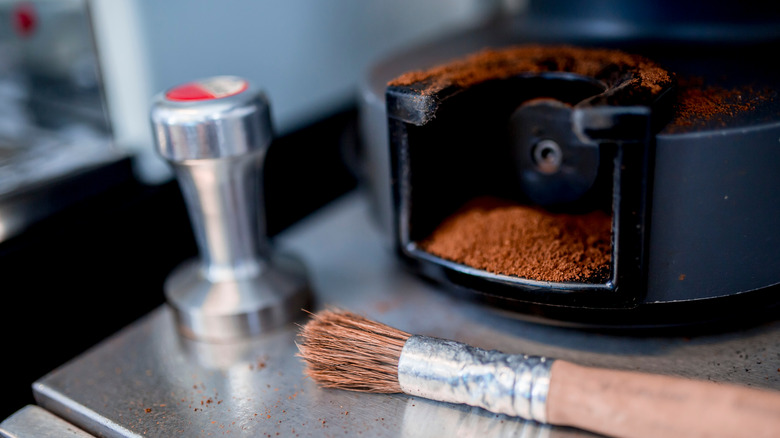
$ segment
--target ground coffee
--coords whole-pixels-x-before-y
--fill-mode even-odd
[[[448,218],[426,239],[420,243],[421,248],[430,253],[449,260],[493,273],[520,277],[535,280],[559,282],[602,280],[609,271],[611,256],[611,217],[605,213],[598,211],[580,215],[551,213],[540,208],[520,205],[492,198],[480,198],[467,203],[464,207]]]
[[[776,94],[773,90],[765,89],[758,89],[751,85],[729,88],[705,83],[703,78],[680,76],[678,80],[678,92],[674,115],[666,129],[667,132],[678,132],[679,128],[710,124],[712,121],[725,127],[730,119],[743,112],[754,110],[757,106],[773,99]]]
[[[674,81],[670,73],[649,59],[617,50],[585,48],[569,46],[522,45],[499,49],[486,49],[457,60],[422,71],[410,71],[389,82],[389,86],[408,86],[415,84],[423,87],[417,91],[423,95],[433,94],[451,86],[466,88],[488,80],[503,79],[520,74],[550,72],[569,72],[598,79],[610,87],[629,88],[639,91],[643,90],[653,94],[659,93]]]

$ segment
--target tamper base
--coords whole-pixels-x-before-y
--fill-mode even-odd
[[[274,255],[258,275],[229,281],[212,282],[204,275],[200,261],[194,258],[182,264],[170,275],[165,284],[165,293],[168,304],[173,308],[178,329],[184,336],[203,341],[218,342],[247,337],[270,331],[303,315],[301,310],[311,303],[311,294],[305,267],[299,260],[288,255]]]

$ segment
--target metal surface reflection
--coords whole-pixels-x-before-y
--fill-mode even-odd
[[[573,429],[554,427],[515,417],[492,413],[480,408],[437,402],[419,398],[409,398],[406,403],[402,422],[401,437],[408,438],[418,438],[434,436],[461,437],[487,436],[501,438],[510,437],[533,438],[585,438],[598,436],[589,433]]]

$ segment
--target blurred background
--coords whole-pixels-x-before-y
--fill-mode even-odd
[[[197,251],[179,190],[166,163],[154,153],[149,122],[149,106],[154,95],[180,83],[220,74],[244,76],[265,91],[270,100],[276,139],[268,153],[264,178],[268,234],[274,236],[324,205],[359,186],[357,164],[362,153],[358,124],[358,88],[372,64],[396,51],[478,25],[523,8],[524,1],[480,0],[337,0],[323,1],[189,0],[0,0],[0,297],[0,330],[2,334],[4,390],[0,408],[0,420],[32,401],[32,382],[163,303],[163,283],[169,271]]]

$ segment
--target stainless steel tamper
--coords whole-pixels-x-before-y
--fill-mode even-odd
[[[273,137],[268,100],[245,79],[232,76],[218,76],[181,85],[156,96],[151,111],[151,120],[158,153],[172,165],[185,201],[201,257],[183,263],[170,274],[165,283],[165,293],[168,304],[173,308],[179,329],[186,336],[201,340],[218,341],[246,337],[272,329],[297,317],[311,299],[305,267],[296,258],[272,251],[266,237],[261,185],[264,157]]]

